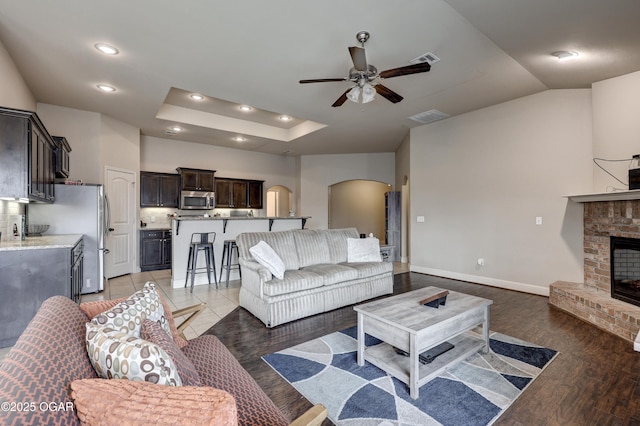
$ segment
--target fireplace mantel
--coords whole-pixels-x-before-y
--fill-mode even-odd
[[[588,194],[572,195],[565,196],[570,200],[577,203],[597,202],[604,201],[615,201],[636,200],[640,200],[640,189],[636,190],[630,190],[599,193]]]

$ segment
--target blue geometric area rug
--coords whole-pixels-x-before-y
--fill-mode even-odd
[[[313,404],[322,403],[328,410],[330,420],[341,426],[367,426],[490,425],[502,414],[557,355],[557,351],[541,347],[498,333],[491,333],[489,354],[476,353],[420,387],[418,400],[411,399],[406,385],[368,362],[362,367],[357,366],[357,328],[356,326],[262,357],[266,362]],[[366,346],[382,344],[380,340],[366,335]]]

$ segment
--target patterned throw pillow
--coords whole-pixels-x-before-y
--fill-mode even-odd
[[[193,364],[185,355],[172,339],[157,322],[144,319],[141,330],[141,338],[147,341],[157,345],[167,353],[175,363],[178,374],[182,381],[183,386],[201,386],[199,374]]]
[[[140,329],[144,320],[147,319],[158,322],[167,333],[171,333],[168,320],[165,314],[161,300],[154,283],[148,281],[143,288],[122,302],[110,309],[94,317],[91,322],[97,325],[109,327],[114,330],[140,337]]]
[[[114,378],[143,381],[174,386],[181,386],[182,382],[175,364],[169,355],[157,345],[146,341],[132,335],[120,332],[88,322],[86,326],[87,353],[94,368],[99,376],[108,379]]]

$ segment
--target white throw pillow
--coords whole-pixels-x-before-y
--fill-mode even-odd
[[[347,238],[347,262],[381,262],[382,260],[380,252],[380,248],[379,239],[370,237],[368,238]]]
[[[256,260],[259,263],[268,269],[277,279],[283,279],[285,270],[285,266],[283,261],[273,249],[265,241],[261,241],[249,249],[249,251]]]

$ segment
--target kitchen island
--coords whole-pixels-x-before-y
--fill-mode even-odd
[[[184,288],[191,237],[193,233],[200,233],[215,232],[214,252],[217,277],[219,278],[222,259],[223,244],[225,240],[235,240],[236,236],[244,232],[260,232],[279,231],[304,228],[306,222],[309,217],[249,217],[245,216],[217,217],[188,216],[172,219],[172,288]],[[194,285],[204,285],[208,284],[206,273],[200,273],[195,276]],[[204,255],[199,254],[197,268],[202,268],[206,267]],[[239,279],[238,270],[232,270],[230,280]],[[225,273],[223,278],[227,278]],[[212,276],[212,286],[214,281]]]
[[[78,301],[82,282],[82,251],[83,235],[47,235],[39,237],[28,237],[24,240],[0,241],[0,308],[0,347],[12,346],[45,300],[56,295],[62,295]]]

